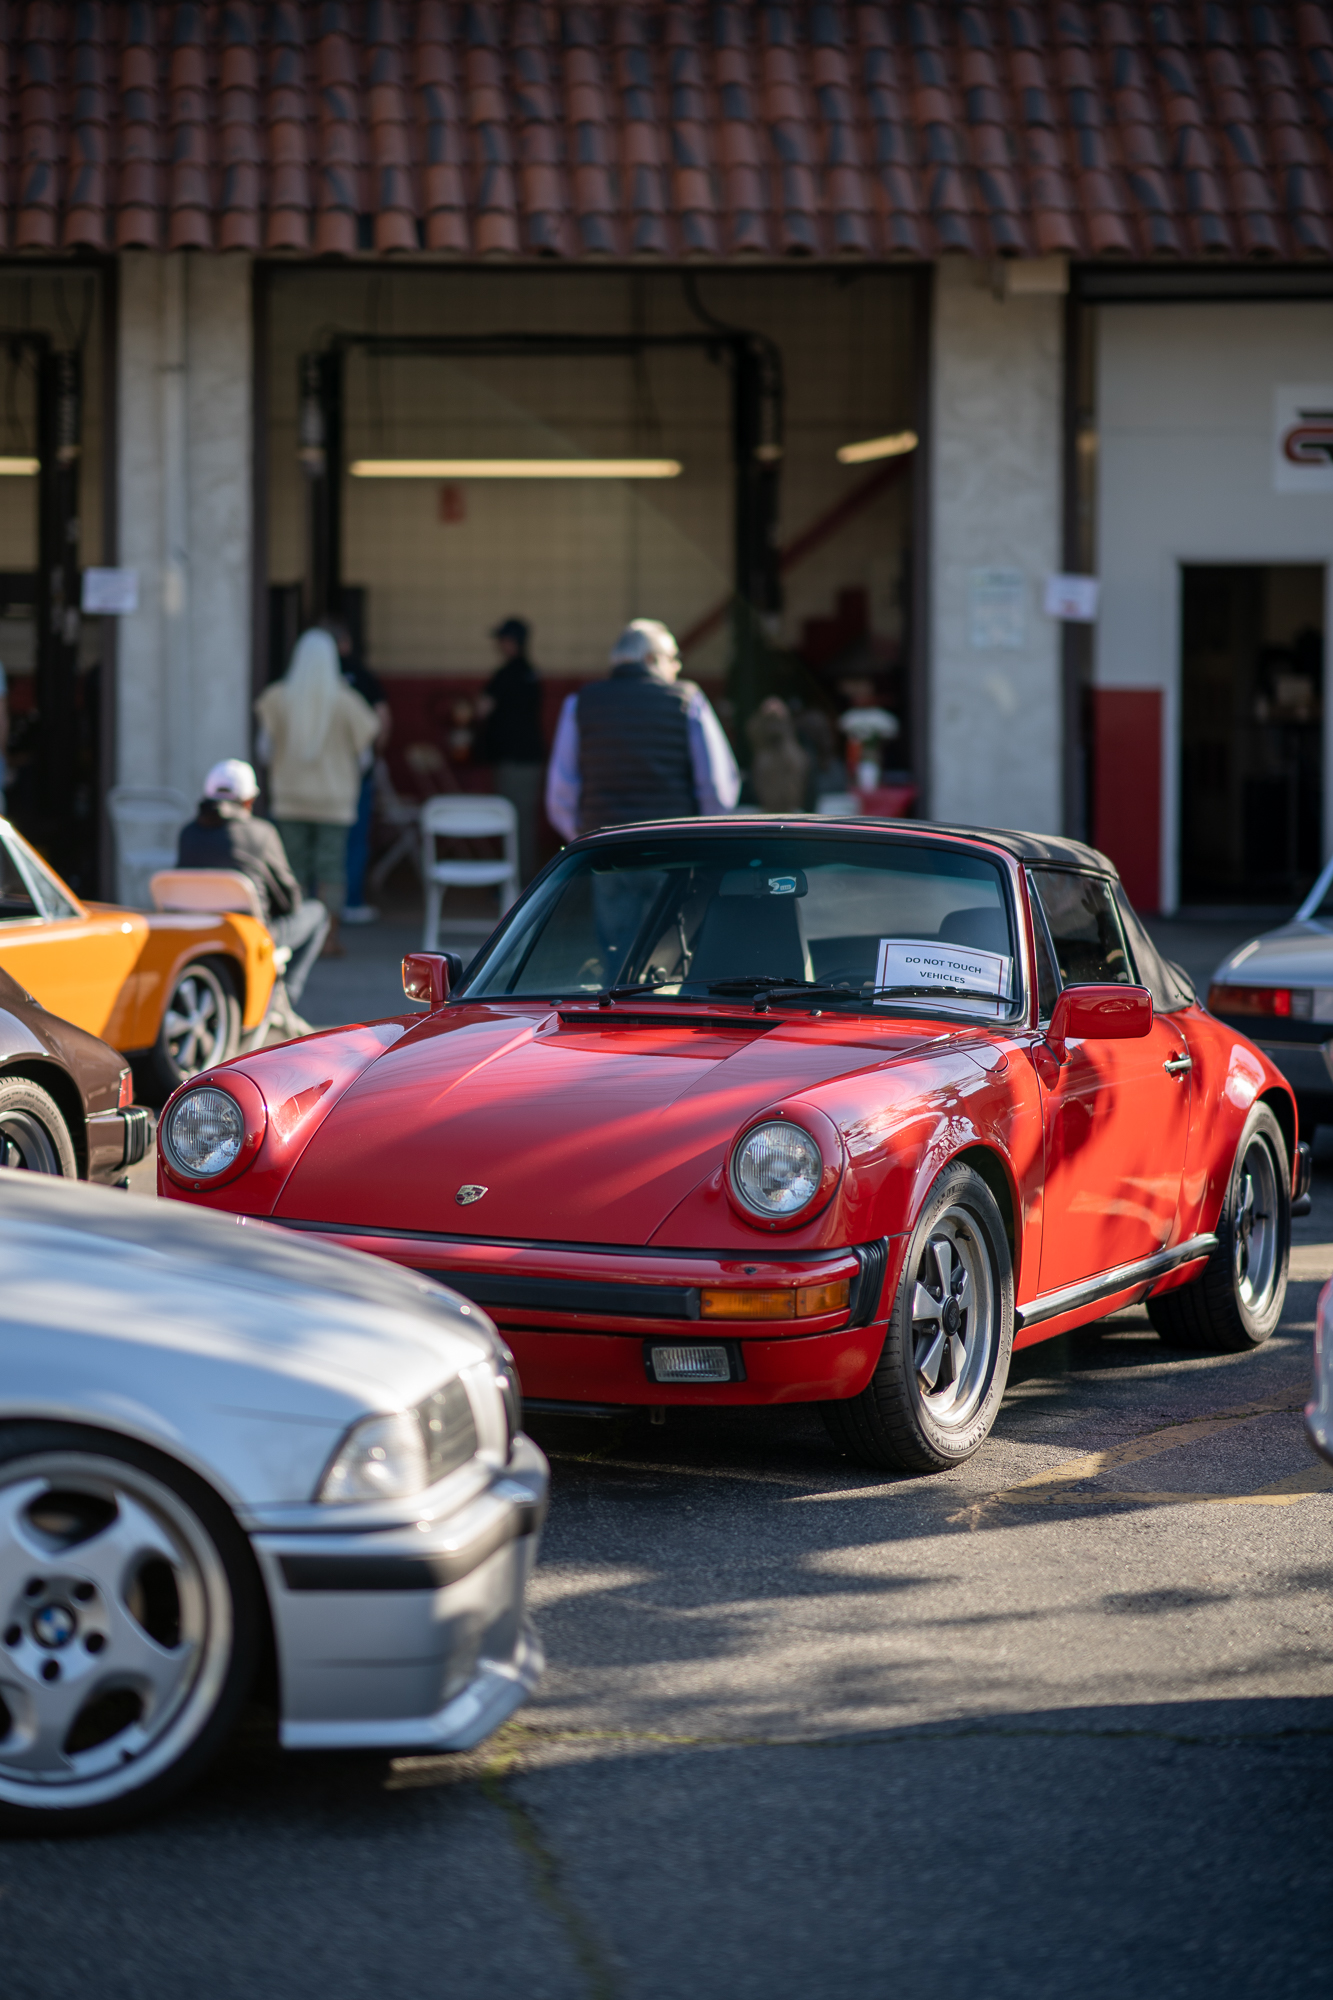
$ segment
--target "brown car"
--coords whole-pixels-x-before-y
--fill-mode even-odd
[[[144,1158],[153,1137],[153,1120],[148,1110],[132,1104],[133,1082],[126,1058],[90,1033],[50,1014],[5,971],[0,970],[0,1166],[109,1184],[119,1183],[128,1168]]]

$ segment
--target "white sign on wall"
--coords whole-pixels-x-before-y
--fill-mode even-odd
[[[1026,642],[1026,584],[1023,572],[1007,568],[992,567],[972,570],[968,579],[969,640],[972,648],[980,650],[1022,650]]]
[[[1050,575],[1046,580],[1044,595],[1044,610],[1049,617],[1066,622],[1092,623],[1096,621],[1099,594],[1099,580],[1094,576],[1072,573]]]
[[[1292,494],[1333,494],[1333,384],[1278,385],[1274,391],[1274,487],[1277,492]]]
[[[82,574],[81,608],[86,614],[123,615],[135,612],[138,607],[138,572],[135,568],[89,567]]]

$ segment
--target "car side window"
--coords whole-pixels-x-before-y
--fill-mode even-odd
[[[1109,883],[1103,878],[1056,869],[1036,868],[1029,871],[1029,882],[1045,914],[1061,984],[1134,983],[1134,974]]]
[[[6,843],[0,840],[0,924],[39,917],[42,913],[37,907],[27,883]]]

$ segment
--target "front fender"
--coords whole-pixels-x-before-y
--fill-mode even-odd
[[[272,938],[264,924],[242,913],[212,914],[150,913],[140,952],[121,989],[104,1034],[119,1050],[138,1051],[152,1048],[157,1040],[165,1007],[179,977],[189,963],[201,957],[223,958],[233,968],[240,989],[243,1029],[258,1026],[267,1008],[275,978]]]

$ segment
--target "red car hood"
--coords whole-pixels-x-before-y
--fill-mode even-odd
[[[383,1229],[570,1242],[646,1244],[684,1197],[720,1164],[738,1128],[759,1111],[835,1077],[880,1064],[944,1039],[930,1024],[780,1018],[770,1027],[752,1015],[641,1025],[591,1014],[580,1019],[478,1006],[432,1018],[407,1034],[353,1083],[315,1133],[290,1175],[274,1212],[279,1217]],[[462,1206],[455,1197],[465,1186],[483,1186],[485,1195]]]

